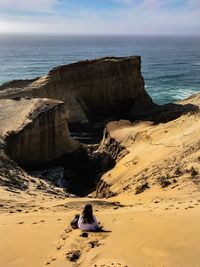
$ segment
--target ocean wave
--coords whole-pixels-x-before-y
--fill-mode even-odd
[[[188,74],[182,73],[178,73],[180,74],[174,74],[158,75],[156,77],[156,73],[154,76],[146,78],[148,80],[156,80],[154,79],[158,80],[173,79],[181,78],[186,76]]]
[[[161,79],[165,79],[176,78],[181,78],[187,74],[184,73],[180,73],[178,74],[174,74],[162,75],[157,78]]]
[[[193,65],[197,66],[200,66],[200,62],[198,62]]]
[[[196,89],[177,89],[179,90],[175,90],[174,93],[171,94],[171,97],[175,100],[182,100],[187,98],[192,95],[200,92],[200,90]]]

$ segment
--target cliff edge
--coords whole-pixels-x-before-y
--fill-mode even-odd
[[[67,124],[68,113],[63,102],[57,100],[43,99],[23,99],[13,100],[8,99],[0,100],[0,138],[5,141],[5,149],[8,155],[19,164],[24,165],[36,165],[51,161],[66,153],[70,153],[77,149],[78,143],[70,137]]]
[[[60,100],[64,102],[69,113],[68,123],[86,123],[111,118],[116,118],[126,116],[131,112],[131,114],[137,114],[137,112],[145,110],[153,106],[153,102],[145,90],[144,85],[144,80],[141,73],[141,58],[138,56],[130,57],[109,57],[93,60],[88,60],[58,67],[50,71],[47,76],[32,80],[25,80],[13,81],[0,86],[0,99],[20,97],[43,98],[47,98]]]

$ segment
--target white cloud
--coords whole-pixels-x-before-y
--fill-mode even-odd
[[[41,11],[52,10],[48,15],[33,16],[7,15],[1,14],[0,21],[0,32],[13,32],[68,33],[86,34],[90,33],[103,34],[182,34],[200,34],[200,23],[199,14],[200,0],[182,0],[187,2],[187,8],[178,9],[171,12],[171,10],[165,7],[171,0],[144,0],[139,2],[138,0],[111,0],[114,1],[119,1],[126,4],[122,7],[111,11],[109,10],[104,10],[90,9],[89,7],[81,8],[77,8],[73,14],[73,12],[63,13],[66,15],[61,15],[53,11],[58,0],[34,0],[30,1],[26,0],[0,0],[0,7],[6,3],[8,7],[13,8],[16,6],[22,10],[37,10]],[[181,0],[173,0],[177,2]]]
[[[136,4],[136,0],[112,0],[113,2],[121,4],[128,5]]]
[[[189,7],[193,8],[191,9],[199,10],[200,12],[200,1],[198,0],[189,0],[191,1],[188,0],[187,2]]]
[[[138,7],[143,9],[156,10],[164,8],[167,9],[178,6],[180,8],[181,6],[187,8],[196,9],[200,9],[200,0],[111,0],[114,2],[119,3],[125,6],[128,6],[128,8],[132,7],[133,8],[138,8]]]
[[[25,11],[40,11],[42,12],[52,10],[58,1],[56,0],[0,0],[0,7],[3,8],[7,8],[12,10]]]

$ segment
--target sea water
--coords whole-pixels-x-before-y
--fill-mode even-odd
[[[49,70],[57,66],[87,59],[92,59],[107,56],[123,56],[140,55],[142,58],[142,71],[145,81],[146,89],[155,102],[161,104],[176,101],[187,97],[192,94],[200,91],[200,36],[118,36],[60,36],[56,35],[52,36],[32,35],[0,35],[0,84],[16,79],[28,79],[48,74]]]

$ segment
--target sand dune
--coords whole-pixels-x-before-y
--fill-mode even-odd
[[[24,196],[24,208],[18,204],[13,207],[12,202],[6,212],[1,206],[0,234],[1,238],[0,249],[1,253],[0,266],[12,267],[33,266],[55,266],[59,267],[64,266],[124,266],[142,266],[199,266],[200,236],[199,220],[200,218],[200,196],[197,194],[192,197],[179,194],[178,190],[172,193],[160,193],[160,190],[151,190],[139,196],[125,195],[107,200],[85,199],[51,199],[39,197],[32,202]],[[89,237],[80,237],[81,230],[71,230],[69,223],[75,213],[79,212],[82,205],[88,202],[92,203],[97,217],[108,232],[104,233],[89,233]]]

